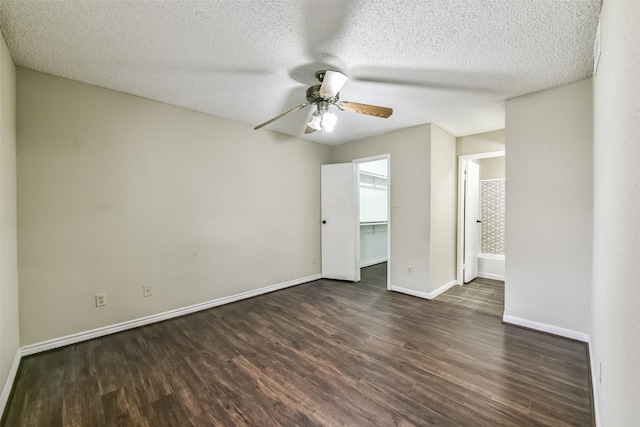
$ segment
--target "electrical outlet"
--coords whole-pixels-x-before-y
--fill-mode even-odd
[[[312,256],[312,264],[316,264],[316,257],[314,256]]]
[[[407,270],[409,275],[412,275],[413,273],[413,271],[412,266],[408,266],[408,269]]]
[[[106,304],[106,293],[95,294],[95,301],[96,307],[105,306]]]
[[[143,297],[148,297],[152,296],[152,285],[144,285],[143,288]]]

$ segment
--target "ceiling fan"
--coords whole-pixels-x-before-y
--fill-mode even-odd
[[[319,130],[330,132],[332,131],[337,121],[337,117],[328,110],[331,105],[336,106],[339,110],[374,116],[382,118],[387,118],[392,115],[393,111],[391,108],[345,101],[339,101],[339,92],[349,77],[341,72],[330,70],[322,70],[315,73],[315,77],[319,80],[320,84],[309,87],[306,92],[306,98],[307,102],[301,104],[255,127],[255,131],[286,116],[302,109],[309,105],[314,105],[318,108],[312,114],[305,130],[305,134],[313,133]]]

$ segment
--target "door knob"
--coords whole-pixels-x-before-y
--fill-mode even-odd
[[[328,222],[326,220],[322,220],[322,224],[326,224]]]
[[[480,223],[483,221],[480,220],[476,220],[476,223]]]

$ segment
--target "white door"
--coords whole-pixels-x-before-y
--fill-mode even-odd
[[[465,191],[465,203],[464,246],[464,283],[467,283],[476,278],[478,274],[478,254],[480,250],[481,225],[480,218],[480,201],[479,168],[479,164],[470,160],[467,164],[467,169]]]
[[[357,245],[357,240],[359,229],[357,197],[357,178],[355,165],[351,163],[343,164],[321,165],[321,210],[322,230],[321,234],[322,246],[322,278],[356,281],[360,281],[359,256],[359,249]]]

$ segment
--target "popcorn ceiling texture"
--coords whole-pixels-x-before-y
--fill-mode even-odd
[[[600,0],[509,0],[461,1],[457,0],[267,1],[60,1],[3,0],[0,6],[0,24],[14,61],[20,66],[255,125],[304,102],[306,87],[315,83],[314,72],[326,68],[340,69],[351,77],[340,93],[341,99],[392,107],[395,114],[386,120],[335,110],[339,118],[334,133],[303,135],[304,126],[313,109],[308,107],[266,128],[325,143],[337,144],[429,122],[434,123],[456,136],[504,128],[504,100],[588,78],[592,73],[593,46],[600,7]]]

